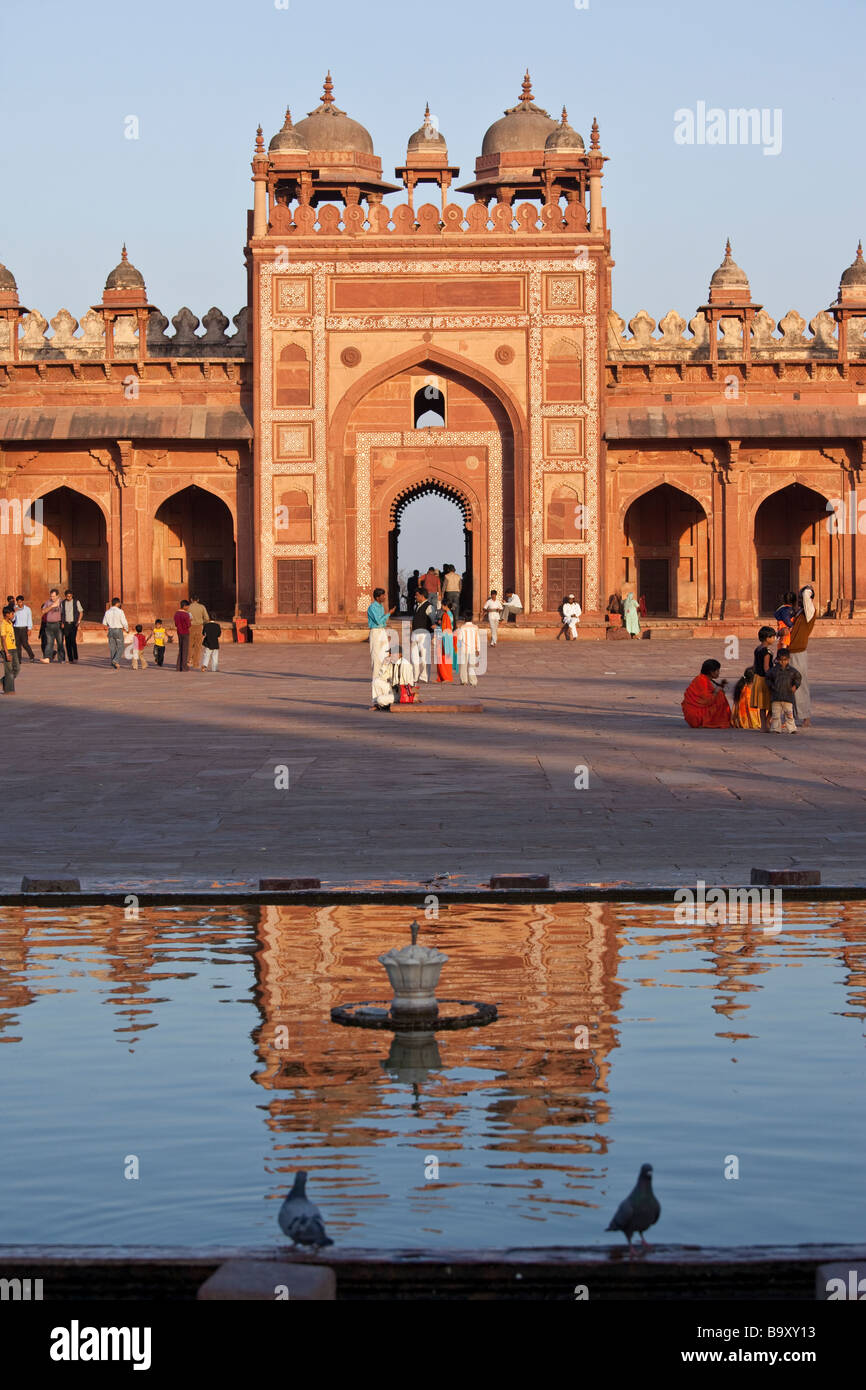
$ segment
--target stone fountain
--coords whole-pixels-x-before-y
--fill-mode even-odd
[[[415,920],[410,927],[411,943],[400,948],[394,948],[377,957],[387,973],[394,994],[390,1004],[374,1001],[341,1005],[331,1010],[331,1020],[341,1025],[390,1030],[397,1032],[429,1032],[483,1025],[497,1019],[496,1005],[474,1001],[437,999],[436,990],[442,969],[449,957],[436,948],[418,945],[419,923]]]

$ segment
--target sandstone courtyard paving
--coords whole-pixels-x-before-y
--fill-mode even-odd
[[[24,665],[14,697],[4,698],[4,824],[0,888],[17,892],[23,875],[80,876],[82,888],[242,889],[267,876],[319,877],[324,887],[394,884],[472,887],[501,872],[548,873],[552,887],[601,884],[631,887],[748,882],[751,867],[817,867],[825,885],[862,885],[866,879],[866,708],[866,641],[814,639],[810,647],[814,726],[790,736],[687,728],[678,701],[704,657],[723,656],[718,641],[680,638],[659,643],[501,641],[476,689],[431,685],[421,691],[429,703],[484,703],[484,713],[394,715],[369,711],[369,658],[366,644],[226,646],[219,673],[110,670],[102,639],[85,641],[79,666]],[[743,642],[739,661],[723,662],[723,675],[734,681],[752,655]]]

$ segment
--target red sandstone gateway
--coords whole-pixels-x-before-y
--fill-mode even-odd
[[[525,629],[555,627],[561,597],[572,591],[583,609],[582,634],[602,635],[605,598],[628,589],[645,597],[650,626],[721,622],[720,631],[749,632],[787,590],[814,582],[821,612],[853,630],[866,609],[866,535],[825,523],[865,460],[859,393],[866,389],[866,266],[859,248],[832,304],[807,321],[791,310],[779,323],[758,303],[729,246],[691,323],[671,309],[657,322],[642,310],[627,324],[612,310],[610,234],[602,201],[603,152],[595,119],[588,147],[563,110],[558,121],[535,102],[527,73],[520,98],[484,134],[467,209],[449,200],[459,172],[428,109],[393,183],[385,182],[370,133],[336,105],[330,74],[320,104],[295,125],[289,113],[267,147],[259,129],[252,161],[254,196],[248,222],[246,303],[232,321],[214,306],[200,320],[186,307],[169,319],[149,302],[143,277],[123,252],[98,302],[76,319],[64,308],[51,319],[21,305],[13,274],[0,266],[0,555],[9,591],[33,594],[70,586],[97,621],[110,594],[120,593],[131,621],[148,623],[194,591],[213,612],[254,622],[257,640],[363,630],[363,612],[378,582],[397,600],[397,542],[405,506],[429,492],[451,500],[464,521],[465,555],[450,557],[464,578],[463,601],[477,612],[484,594],[512,587],[525,599]],[[41,503],[46,544],[31,545],[33,508]]]

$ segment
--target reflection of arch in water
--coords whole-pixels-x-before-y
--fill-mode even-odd
[[[473,606],[473,566],[474,558],[473,535],[473,507],[468,493],[456,484],[435,476],[430,475],[401,488],[392,500],[389,513],[389,602],[391,606],[396,605],[399,598],[398,569],[398,555],[401,520],[406,507],[426,496],[438,496],[452,503],[458,508],[463,520],[464,551],[462,569],[456,557],[453,562],[463,578],[460,606],[470,611]]]
[[[795,480],[764,497],[754,511],[754,540],[756,596],[756,611],[764,616],[772,614],[786,590],[797,590],[808,582],[815,586],[818,611],[836,611],[840,593],[840,538],[830,533],[827,496],[808,486]]]
[[[182,599],[197,594],[209,611],[226,620],[233,616],[236,608],[236,555],[233,518],[228,505],[215,494],[194,484],[173,494],[160,505],[154,517],[153,566],[153,590],[156,615],[169,620]]]
[[[28,513],[28,530],[42,522],[41,543],[23,546],[24,589],[36,611],[51,587],[70,588],[81,602],[86,620],[101,620],[108,602],[109,566],[106,517],[100,503],[65,485],[48,489],[31,503]]]
[[[645,596],[648,614],[706,618],[709,598],[709,526],[706,512],[696,498],[679,488],[664,482],[643,492],[628,505],[623,522],[623,558],[620,587],[626,586]]]

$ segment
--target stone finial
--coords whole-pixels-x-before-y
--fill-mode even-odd
[[[411,941],[413,945],[417,945],[417,941],[420,929],[419,923],[415,919],[410,926]]]
[[[123,263],[128,263],[128,256],[127,249],[125,241],[122,246],[121,261]]]
[[[263,154],[264,152],[263,129],[260,123],[257,128],[255,144],[255,154]]]
[[[561,126],[565,127],[569,124],[567,110],[564,104],[562,108],[561,119]]]
[[[520,100],[525,103],[534,101],[532,90],[531,77],[527,67],[522,84],[522,91]]]
[[[592,150],[596,150],[600,149],[600,134],[597,120],[594,116],[591,131],[591,143],[590,147]]]
[[[334,104],[333,87],[333,83],[330,72],[328,70],[324,83],[324,88],[322,98],[322,104],[328,106]]]
[[[729,236],[726,241],[725,252],[724,260],[730,261],[732,257],[732,249],[731,244]]]

